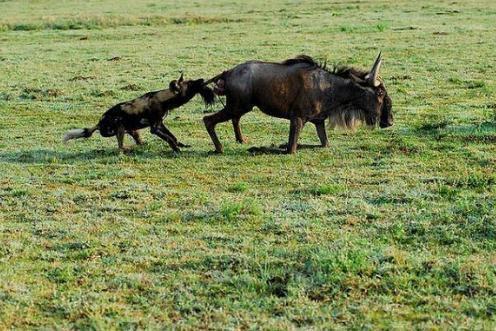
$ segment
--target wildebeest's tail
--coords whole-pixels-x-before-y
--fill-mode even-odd
[[[99,124],[97,124],[97,125],[91,128],[75,129],[70,130],[66,132],[63,138],[63,141],[66,142],[69,140],[74,139],[83,138],[87,138],[91,137],[94,132],[99,129]]]
[[[206,105],[210,105],[214,103],[215,99],[215,95],[212,89],[205,85],[201,87],[199,93],[201,96]]]
[[[215,77],[211,78],[203,83],[205,85],[207,85],[213,82],[215,82],[220,79],[224,77],[223,76],[228,72],[226,71],[225,71],[220,74],[216,75]]]
[[[209,85],[207,84],[214,83],[215,85],[213,91],[215,95],[225,95],[225,91],[226,75],[227,75],[229,71],[225,71],[220,74],[219,74],[212,78],[204,82],[204,85]]]

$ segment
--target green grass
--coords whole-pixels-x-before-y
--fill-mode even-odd
[[[336,329],[496,329],[496,127],[494,61],[496,6],[493,1],[332,1],[184,1],[0,1],[0,329],[119,329],[176,327],[182,329]],[[205,108],[198,99],[171,114],[165,122],[183,142],[194,146],[176,157],[163,141],[144,132],[145,146],[134,147],[129,155],[118,154],[116,140],[98,137],[61,144],[62,135],[68,129],[93,125],[108,107],[148,91],[163,88],[184,69],[187,78],[207,78],[248,59],[279,61],[303,52],[330,63],[369,67],[380,48],[385,59],[381,73],[394,102],[395,126],[386,130],[330,131],[331,148],[301,149],[295,156],[248,153],[248,147],[276,145],[287,141],[289,122],[267,117],[256,110],[241,119],[242,130],[249,140],[247,145],[236,144],[230,123],[217,126],[226,154],[209,155],[213,147],[201,121]],[[314,128],[307,124],[300,143],[318,144]]]

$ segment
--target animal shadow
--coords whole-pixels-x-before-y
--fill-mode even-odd
[[[276,154],[274,155],[282,154],[287,154],[287,144],[285,143],[278,146],[272,145],[268,147],[263,146],[259,147],[252,147],[247,150],[250,153],[254,155],[261,154]],[[298,149],[310,149],[323,148],[319,145],[305,144],[298,144]]]
[[[124,153],[114,148],[110,148],[82,151],[59,151],[51,149],[33,149],[14,151],[0,152],[0,162],[5,162],[19,164],[67,164],[88,163],[89,159],[92,162],[101,162],[106,163],[115,159],[121,155],[126,155],[132,157],[138,157],[142,159],[154,159],[173,158],[179,155],[171,151],[165,151],[156,153],[146,149],[137,148],[131,149]],[[181,152],[181,155],[188,155],[192,152]]]

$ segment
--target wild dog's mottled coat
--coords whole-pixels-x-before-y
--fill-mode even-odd
[[[117,136],[118,143],[120,150],[124,149],[123,140],[125,133],[130,134],[137,144],[142,143],[138,130],[143,128],[150,127],[152,133],[158,136],[167,142],[174,151],[178,152],[180,147],[187,147],[187,145],[180,143],[174,135],[167,129],[163,123],[163,119],[169,111],[186,103],[197,94],[200,94],[206,103],[211,104],[214,100],[214,95],[212,90],[205,86],[203,79],[184,81],[182,74],[180,79],[171,81],[168,89],[147,93],[140,97],[130,101],[117,104],[104,113],[98,124],[92,128],[69,130],[64,137],[64,141],[79,138],[87,138],[91,136],[93,132],[98,130],[103,137]]]

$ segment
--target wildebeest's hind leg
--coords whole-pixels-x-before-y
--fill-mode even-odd
[[[142,145],[143,143],[143,142],[137,129],[132,131],[128,131],[128,132],[134,140],[137,145]]]
[[[232,120],[236,141],[239,143],[245,143],[246,141],[241,132],[240,125],[239,126],[240,121],[240,117],[234,117]]]
[[[186,147],[191,147],[190,145],[184,144],[178,141],[176,137],[174,135],[168,128],[163,125],[162,128],[163,131],[173,139],[178,147],[183,147],[188,148]]]
[[[218,123],[225,122],[233,118],[233,114],[226,108],[223,109],[216,113],[211,115],[205,116],[203,119],[207,130],[215,146],[215,153],[223,153],[223,147],[219,140],[215,131],[215,127]]]
[[[293,154],[296,152],[299,135],[305,123],[305,122],[302,118],[298,117],[293,117],[295,118],[291,118],[290,127],[289,139],[287,149],[287,153],[289,154]]]
[[[172,149],[176,152],[180,152],[180,151],[176,143],[173,138],[166,133],[165,130],[167,130],[163,124],[163,123],[160,122],[156,124],[151,126],[151,133],[156,135],[167,142]]]
[[[325,125],[325,121],[323,120],[319,121],[313,121],[314,126],[315,125],[318,136],[320,140],[322,148],[323,147],[327,147],[329,146],[329,142],[327,137]]]

